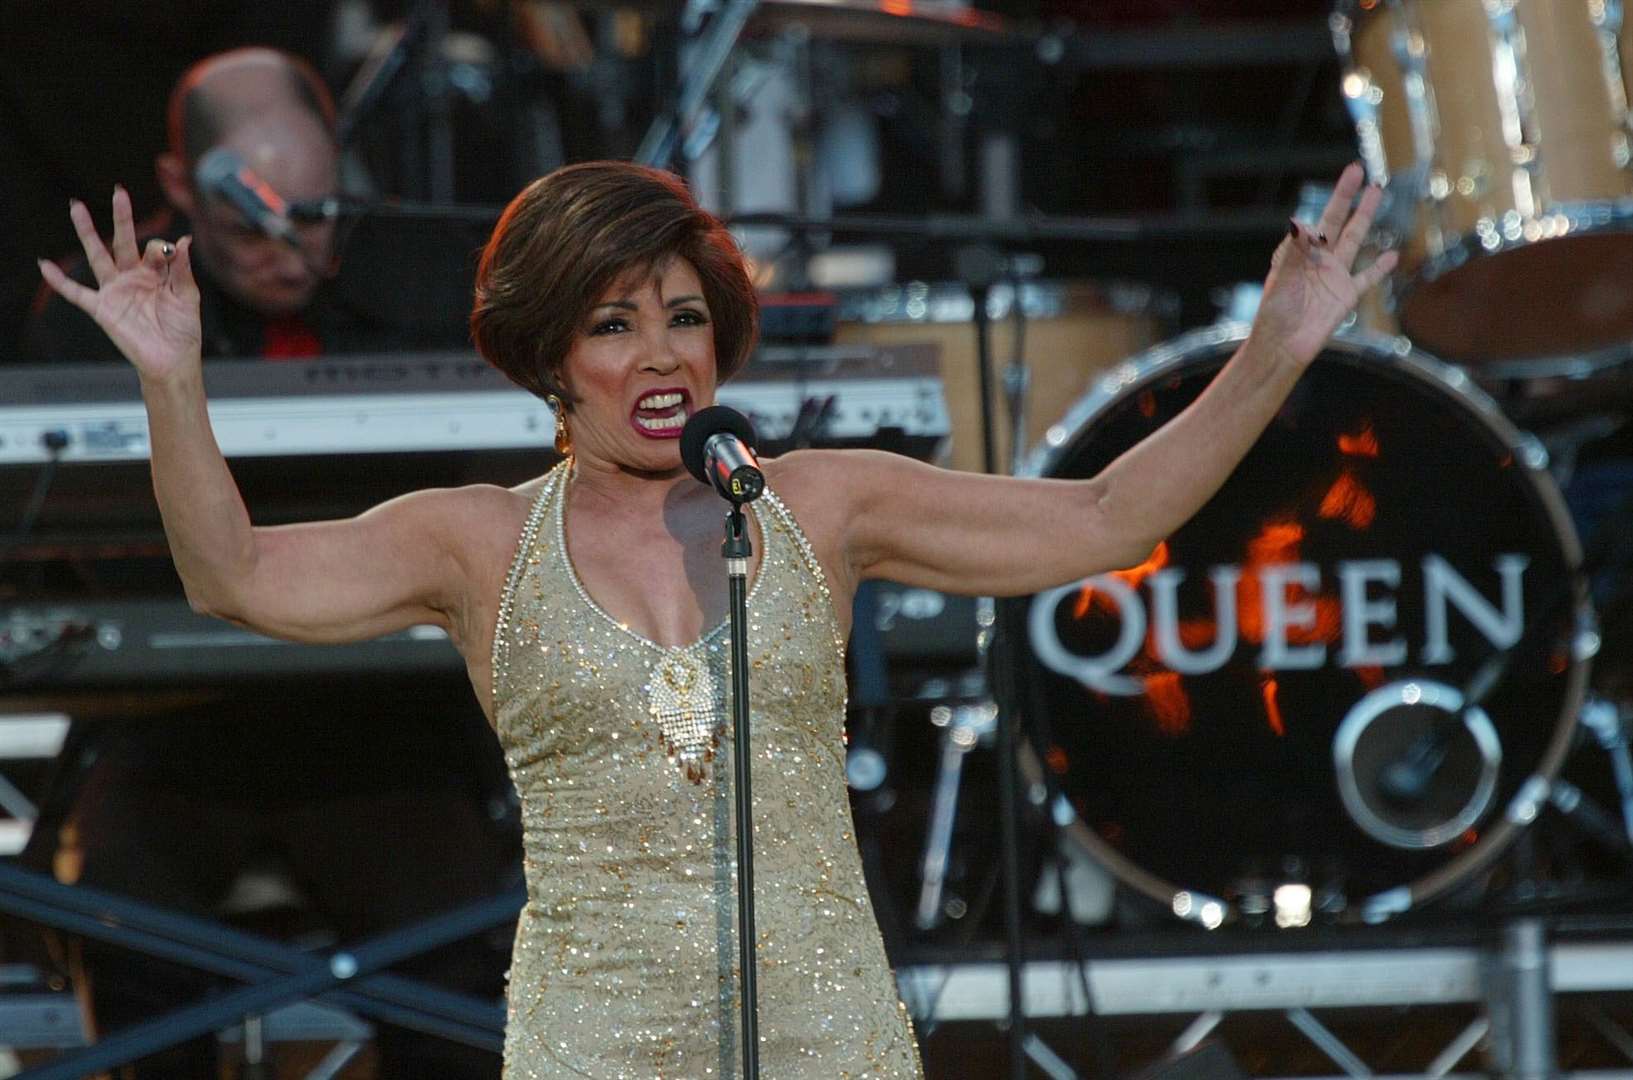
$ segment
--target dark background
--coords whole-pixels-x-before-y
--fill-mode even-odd
[[[1355,151],[1337,89],[1337,66],[1325,25],[1327,5],[1312,0],[1055,2],[989,4],[1017,32],[1008,41],[964,43],[957,80],[970,97],[970,112],[951,128],[943,126],[948,55],[940,45],[869,31],[839,47],[869,72],[850,93],[878,118],[885,169],[878,198],[853,210],[917,215],[977,210],[975,185],[942,175],[949,137],[971,152],[984,131],[1002,126],[1020,137],[1023,206],[1044,215],[1114,215],[1181,223],[1162,242],[1037,245],[1049,277],[1111,276],[1150,281],[1180,290],[1187,324],[1208,321],[1215,286],[1260,276],[1281,215],[1292,208],[1303,181],[1330,181]],[[116,181],[130,188],[139,218],[161,207],[151,162],[164,145],[163,108],[170,85],[189,64],[214,51],[242,44],[271,44],[311,59],[339,95],[357,71],[358,59],[340,54],[331,31],[344,7],[335,0],[298,0],[277,4],[188,0],[153,4],[91,0],[8,0],[0,42],[0,226],[9,240],[0,250],[0,359],[10,356],[39,281],[34,259],[71,254],[76,246],[65,211],[68,197],[84,199],[107,230],[107,195]],[[450,25],[489,48],[454,95],[455,202],[468,208],[501,206],[526,180],[563,160],[630,156],[671,84],[675,5],[641,4],[618,15],[600,2],[570,12],[589,41],[607,41],[614,25],[641,27],[633,48],[607,50],[579,71],[532,46],[536,36],[507,1],[465,0],[451,5]],[[423,175],[400,151],[416,120],[411,85],[406,80],[359,127],[354,158],[365,166],[376,198],[422,199]],[[899,253],[900,276],[951,277],[942,248],[905,243]],[[380,24],[399,18],[418,4],[362,3]],[[544,148],[526,132],[539,114],[549,115],[556,134]],[[1045,63],[1036,44],[1042,36],[1059,46]],[[427,271],[460,274],[460,260]]]

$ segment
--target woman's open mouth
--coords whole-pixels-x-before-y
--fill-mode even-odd
[[[642,434],[654,438],[678,438],[689,414],[687,393],[682,390],[658,390],[643,396],[637,403],[631,414],[632,425]]]

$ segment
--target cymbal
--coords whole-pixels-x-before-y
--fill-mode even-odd
[[[750,24],[754,28],[784,28],[802,25],[813,37],[856,43],[907,45],[998,44],[1018,40],[1017,30],[1002,16],[944,0],[761,0]]]
[[[1026,38],[1011,20],[999,15],[965,6],[960,0],[760,0],[748,24],[751,32],[803,26],[813,37],[859,44],[886,44],[934,46],[964,43],[993,45],[1023,42]],[[647,17],[661,18],[676,17],[684,6],[681,0],[567,0],[572,7],[595,12],[632,11]],[[712,8],[717,10],[725,0],[715,0]]]

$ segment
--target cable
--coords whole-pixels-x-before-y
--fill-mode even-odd
[[[13,532],[0,543],[0,567],[24,543],[38,522],[54,481],[62,454],[71,441],[67,432],[57,429],[42,434],[41,441],[49,456],[35,479],[34,485]],[[63,625],[52,639],[27,652],[21,652],[9,657],[0,654],[0,687],[13,689],[25,682],[17,674],[25,665],[32,666],[41,661],[55,659],[64,665],[71,664],[76,657],[69,647],[95,638],[95,628],[85,623],[71,622]],[[52,664],[46,671],[57,670]]]
[[[56,474],[62,452],[69,445],[69,437],[65,431],[53,430],[42,435],[41,440],[49,455],[35,481],[33,489],[19,519],[17,528],[0,546],[0,562],[4,561],[13,550],[21,546],[33,529],[43,508]]]

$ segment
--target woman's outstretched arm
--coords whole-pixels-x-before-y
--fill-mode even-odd
[[[885,453],[814,455],[823,490],[839,493],[838,545],[852,580],[878,576],[947,591],[979,595],[1019,595],[1137,562],[1199,510],[1235,469],[1361,294],[1378,283],[1396,262],[1392,251],[1358,272],[1352,270],[1382,193],[1369,187],[1350,211],[1364,179],[1360,166],[1347,168],[1316,228],[1294,227],[1274,252],[1262,302],[1249,337],[1199,398],[1175,419],[1133,447],[1093,478],[1080,481],[1004,478],[946,471]]]
[[[84,204],[71,203],[70,215],[98,285],[96,289],[75,283],[50,262],[39,263],[46,283],[95,320],[137,370],[149,423],[153,485],[172,553],[191,604],[197,609],[279,636],[316,641],[356,640],[419,623],[447,624],[447,613],[459,594],[458,522],[469,522],[467,502],[503,495],[495,490],[426,491],[391,501],[351,520],[255,529],[210,426],[202,374],[199,293],[192,271],[190,237],[174,245],[156,240],[137,251],[130,197],[121,187],[113,195],[114,234],[105,247]]]

